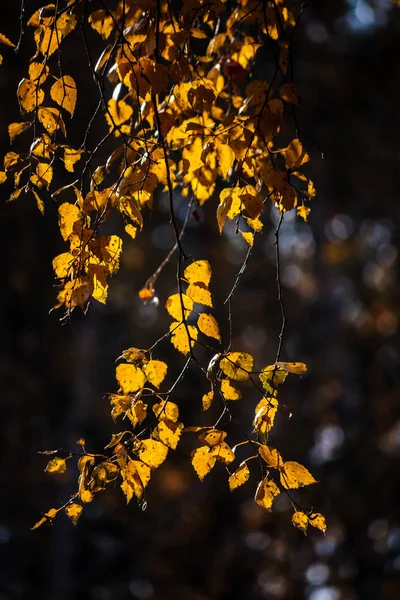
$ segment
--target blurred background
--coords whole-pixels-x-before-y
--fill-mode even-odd
[[[142,304],[136,295],[174,242],[164,198],[136,241],[125,238],[121,269],[111,282],[108,306],[94,304],[86,317],[77,310],[63,327],[56,312],[48,313],[56,298],[51,259],[65,249],[57,227],[57,205],[48,197],[44,219],[30,196],[6,204],[11,188],[1,186],[2,247],[0,313],[2,336],[0,363],[2,403],[0,548],[1,556],[0,599],[84,600],[157,600],[300,599],[317,600],[396,599],[400,598],[400,524],[399,520],[400,386],[399,286],[398,281],[399,203],[398,182],[400,111],[398,44],[400,36],[400,11],[388,0],[312,1],[303,16],[295,47],[295,81],[303,101],[298,109],[299,124],[312,159],[306,170],[319,191],[307,224],[287,213],[281,232],[282,279],[288,322],[282,359],[304,361],[309,368],[306,378],[288,377],[279,397],[293,415],[279,414],[274,440],[285,458],[305,463],[320,482],[298,493],[300,503],[326,515],[328,529],[326,537],[314,529],[307,537],[291,526],[291,503],[282,494],[269,515],[253,502],[256,477],[231,495],[221,464],[200,484],[188,460],[195,441],[189,434],[154,475],[147,492],[148,509],[143,512],[134,500],[127,506],[118,486],[98,496],[85,510],[76,528],[60,513],[52,527],[29,531],[44,510],[62,505],[76,489],[76,471],[53,477],[43,473],[48,460],[37,451],[60,447],[73,448],[78,437],[85,437],[88,451],[100,451],[120,427],[111,420],[106,392],[115,391],[114,360],[127,346],[148,347],[169,327],[164,302],[174,290],[174,263],[163,272],[156,287],[160,303]],[[258,368],[274,362],[281,319],[275,285],[274,210],[258,240],[247,273],[233,298],[234,346],[257,356]],[[215,221],[216,200],[209,201],[189,223],[187,249],[195,258],[208,258],[213,267],[212,289],[216,307],[225,299],[246,252],[245,242],[228,227],[220,238]],[[0,155],[9,151],[7,124],[20,120],[15,91],[34,49],[29,30],[17,55],[4,46],[0,77]],[[198,424],[205,381],[193,367],[181,383],[173,399],[180,405],[184,424]],[[90,73],[84,69],[82,46],[70,38],[64,68],[78,79],[78,88],[89,85]],[[19,1],[1,1],[1,31],[15,42],[19,34]],[[80,96],[73,134],[79,141],[88,112],[98,103],[94,87]],[[249,430],[257,397],[249,386],[233,412]],[[155,357],[170,363],[170,383],[184,362],[167,341],[159,346]],[[213,414],[201,413],[201,423],[213,423],[220,407],[211,408]],[[43,2],[25,1],[27,17]],[[226,425],[232,446],[238,432]],[[225,312],[216,310],[221,323],[226,324]],[[123,231],[122,223],[114,221],[114,231]],[[204,363],[209,357],[199,348],[199,356]]]

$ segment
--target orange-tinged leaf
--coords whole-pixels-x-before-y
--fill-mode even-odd
[[[17,123],[11,123],[8,127],[8,131],[11,142],[12,141],[19,135],[29,128],[31,126],[31,122],[21,122]]]
[[[143,422],[147,415],[147,405],[141,400],[137,400],[134,402],[130,402],[130,405],[126,411],[126,414],[131,422],[131,423],[134,428],[139,424]]]
[[[49,67],[41,63],[35,62],[31,62],[29,66],[29,79],[37,85],[41,85],[47,78],[49,73]]]
[[[15,48],[15,44],[8,39],[4,34],[0,33],[0,43],[10,47]]]
[[[327,529],[325,517],[322,514],[318,513],[313,513],[309,515],[308,514],[309,524],[312,526],[320,530],[325,534]]]
[[[214,429],[209,429],[199,435],[199,440],[203,442],[207,445],[211,447],[215,446],[221,443],[225,439],[227,435],[225,431]]]
[[[55,457],[54,459],[50,460],[45,469],[45,473],[46,472],[50,474],[57,474],[64,473],[67,469],[67,467],[66,460],[59,457]]]
[[[5,171],[0,171],[0,185],[6,181],[7,179],[7,175]]]
[[[70,172],[74,172],[74,167],[76,163],[80,160],[84,152],[81,148],[77,150],[66,146],[63,148],[64,152],[64,158],[63,158],[66,170]]]
[[[27,79],[22,79],[18,86],[17,95],[20,106],[22,112],[29,112],[33,111],[36,107],[42,105],[44,98],[44,91],[40,88],[33,82]]]
[[[294,139],[285,150],[286,166],[287,169],[296,169],[309,161],[309,156],[304,149],[302,144],[299,139]]]
[[[80,224],[82,220],[82,215],[81,211],[78,206],[68,203],[64,203],[59,206],[58,211],[58,221],[62,237],[66,241],[74,231],[76,224]]]
[[[271,467],[279,470],[283,469],[284,462],[279,452],[275,449],[271,448],[266,445],[261,445],[259,449],[259,454],[267,464],[267,465]]]
[[[253,246],[254,242],[254,234],[250,232],[241,232],[241,234],[243,238],[249,246]]]
[[[197,340],[198,332],[197,328],[193,326],[189,325],[185,327],[184,323],[174,322],[170,326],[171,338],[171,342],[175,348],[183,354],[186,355],[190,352],[190,348],[194,346],[194,341]],[[189,335],[191,339],[189,341]]]
[[[193,451],[191,454],[192,460],[192,464],[200,480],[203,481],[205,476],[211,471],[214,466],[216,462],[216,458],[211,453],[212,449],[207,446],[201,446]]]
[[[186,294],[188,296],[195,302],[212,308],[213,306],[211,294],[208,288],[202,283],[196,284],[191,284],[187,287]]]
[[[32,530],[36,529],[42,525],[44,524],[48,524],[50,525],[56,516],[58,511],[57,509],[53,508],[46,513],[42,513],[43,517],[31,528]]]
[[[248,467],[246,462],[242,462],[239,466],[237,470],[230,476],[228,482],[229,482],[229,486],[230,492],[247,482],[250,476],[250,471]]]
[[[241,392],[229,381],[231,380],[222,380],[220,383],[221,391],[225,399],[225,400],[229,400],[233,401],[240,400],[242,396]]]
[[[301,511],[296,511],[292,517],[292,524],[296,527],[300,529],[306,536],[307,533],[308,523],[308,519],[307,514]]]
[[[215,318],[211,315],[204,313],[200,313],[198,320],[197,325],[200,331],[209,337],[211,337],[221,342],[221,338],[218,324]]]
[[[137,227],[134,226],[130,224],[126,224],[125,226],[125,230],[128,235],[133,239],[135,239],[137,232]],[[142,289],[139,293],[140,296],[140,293],[144,291]]]
[[[143,366],[144,363],[147,362],[146,354],[140,349],[133,347],[124,350],[119,358],[119,359],[123,358],[127,362],[134,364],[138,366]]]
[[[213,401],[214,397],[214,393],[215,392],[211,391],[206,394],[203,395],[202,399],[202,403],[203,411],[205,411],[209,409]]]
[[[299,103],[295,88],[293,84],[289,82],[286,82],[281,86],[279,90],[281,98],[286,102],[292,104],[297,104]]]
[[[65,137],[66,135],[66,128],[59,109],[54,107],[45,107],[41,106],[38,110],[38,116],[39,120],[43,126],[50,135],[54,133],[57,129],[61,129]]]
[[[316,481],[309,471],[302,465],[296,462],[290,461],[283,464],[280,475],[280,480],[283,487],[287,489],[294,489],[315,483]]]
[[[68,111],[72,117],[75,110],[77,99],[77,88],[74,80],[70,75],[66,75],[55,81],[50,90],[51,98],[61,107]]]
[[[101,35],[104,40],[108,39],[114,28],[114,20],[113,16],[110,12],[103,9],[101,9],[92,12],[88,19],[89,22],[94,30],[95,30]]]
[[[36,167],[36,172],[30,178],[33,183],[40,189],[44,188],[49,189],[50,184],[52,180],[53,174],[53,167],[46,163],[38,163]]]
[[[261,214],[263,207],[263,199],[254,187],[250,185],[248,185],[243,188],[239,188],[239,192],[242,205],[246,210],[250,218],[253,219],[257,218]]]
[[[133,108],[127,103],[123,100],[110,99],[107,106],[109,111],[105,115],[109,128],[111,132],[117,127],[118,127],[127,121],[132,117],[133,113]],[[117,130],[115,134],[120,134]]]
[[[147,380],[158,389],[165,378],[167,371],[168,367],[166,363],[162,361],[156,360],[150,360],[143,368]]]
[[[305,363],[299,362],[279,362],[275,365],[281,370],[287,371],[289,373],[300,375],[305,374],[307,371],[307,367]]]
[[[139,447],[137,451],[141,460],[148,466],[154,469],[158,467],[163,463],[167,456],[168,452],[168,447],[162,443],[156,440],[146,439],[141,441]]]
[[[182,423],[176,423],[172,421],[166,420],[161,420],[158,425],[155,431],[157,436],[158,440],[170,448],[176,449],[184,426]]]
[[[116,378],[124,394],[135,392],[142,388],[144,386],[146,378],[144,372],[139,368],[134,365],[130,364],[119,364],[116,369]]]
[[[242,204],[241,199],[239,193],[239,188],[226,188],[221,191],[219,205],[217,209],[217,220],[219,228],[220,233],[222,234],[223,227],[227,218],[231,220],[240,214]]]
[[[193,300],[185,294],[173,294],[168,298],[165,306],[168,312],[172,317],[178,321],[186,320],[189,316],[193,309]],[[184,318],[183,314],[182,305],[184,309]]]
[[[68,252],[59,255],[54,258],[52,262],[52,265],[56,275],[59,278],[63,278],[68,277],[71,272],[73,268],[73,264],[76,259]]]
[[[86,301],[89,299],[92,292],[92,287],[89,281],[86,277],[79,277],[71,281],[67,281],[63,288],[59,293],[57,297],[58,303],[57,308],[63,304],[65,304],[66,308],[69,310],[77,306],[81,307],[83,311],[84,309]]]
[[[271,510],[274,499],[279,495],[280,491],[277,485],[272,481],[265,477],[259,484],[257,488],[255,498],[255,502],[260,506],[268,511]]]
[[[277,365],[269,365],[262,370],[259,376],[259,378],[263,386],[267,393],[274,395],[276,390],[277,386],[283,383],[287,376],[287,371],[279,368]]]
[[[83,509],[82,505],[81,505],[77,503],[71,503],[65,508],[65,512],[66,514],[70,519],[74,525],[76,525],[82,513]]]
[[[208,287],[211,279],[211,268],[210,263],[206,260],[199,260],[194,262],[187,267],[184,272],[184,277],[190,284],[195,283],[201,283]]]
[[[253,368],[253,358],[250,354],[243,352],[232,352],[220,360],[220,368],[227,377],[239,381],[247,380]]]
[[[307,222],[309,213],[311,212],[311,209],[310,208],[303,205],[297,207],[297,214],[306,222]]]
[[[44,215],[45,208],[44,203],[41,199],[37,193],[34,189],[31,189],[32,192],[35,198],[37,205],[38,208],[42,215]]]

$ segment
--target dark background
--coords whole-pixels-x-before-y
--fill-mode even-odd
[[[52,478],[43,472],[47,459],[36,451],[71,446],[83,436],[90,451],[100,451],[119,426],[112,423],[105,393],[115,390],[114,359],[128,346],[148,347],[168,326],[163,304],[174,288],[174,265],[164,271],[157,288],[161,306],[141,305],[136,294],[164,256],[172,241],[163,198],[143,233],[134,242],[126,239],[121,269],[112,280],[108,307],[94,305],[86,317],[75,311],[69,324],[61,326],[57,312],[48,313],[56,299],[51,259],[65,248],[57,228],[57,205],[48,198],[43,219],[30,196],[6,204],[10,189],[1,186],[2,245],[0,313],[1,325],[1,498],[0,502],[1,600],[28,599],[142,600],[289,599],[329,600],[396,599],[400,597],[400,526],[398,517],[400,432],[400,411],[398,244],[399,80],[400,12],[384,1],[312,2],[304,15],[295,46],[296,81],[302,100],[298,117],[312,161],[307,169],[319,193],[307,225],[287,214],[281,234],[282,276],[288,323],[282,359],[305,361],[310,369],[306,378],[288,378],[280,397],[294,417],[277,419],[276,442],[285,457],[305,463],[320,482],[300,492],[301,503],[327,515],[327,537],[315,530],[306,537],[290,525],[292,506],[282,494],[269,515],[253,503],[255,480],[230,495],[222,466],[216,467],[201,485],[188,461],[193,440],[186,439],[153,477],[147,496],[148,508],[143,513],[133,500],[127,507],[119,488],[100,495],[88,506],[76,528],[61,513],[52,527],[29,531],[41,512],[63,504],[76,489],[76,471]],[[259,368],[274,361],[280,321],[274,278],[273,226],[277,216],[273,215],[257,245],[246,276],[233,299],[235,347],[255,354]],[[213,294],[218,306],[229,290],[247,249],[232,231],[219,238],[215,222],[216,199],[200,211],[201,223],[190,222],[188,249],[195,258],[208,258],[214,267]],[[33,46],[28,30],[18,55],[4,46],[0,77],[0,154],[8,152],[7,124],[20,119],[14,89],[25,74]],[[79,141],[87,113],[96,103],[96,93],[85,68],[81,43],[68,42],[64,65],[86,91],[80,95],[73,134]],[[204,382],[192,368],[175,396],[187,423],[198,422]],[[1,31],[15,41],[19,34],[19,2],[1,1]],[[249,430],[256,399],[250,387],[234,411]],[[157,356],[170,362],[172,375],[182,366],[182,359],[167,343],[159,347]],[[26,0],[26,16],[43,3]],[[205,424],[215,415],[200,415]]]

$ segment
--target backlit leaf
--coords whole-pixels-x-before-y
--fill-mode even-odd
[[[296,511],[292,517],[292,524],[296,527],[300,529],[305,535],[307,534],[308,522],[308,518],[307,516],[304,512],[300,511]]]
[[[76,224],[81,224],[82,214],[78,206],[68,203],[64,203],[59,206],[58,211],[58,221],[61,233],[64,240],[67,240],[74,231]]]
[[[307,372],[307,368],[305,364],[306,363],[298,362],[279,362],[275,365],[281,370],[283,370],[293,374],[301,375]]]
[[[204,411],[209,409],[213,401],[214,397],[214,393],[215,392],[211,391],[206,394],[203,395],[202,400],[202,406]]]
[[[285,150],[286,166],[287,169],[296,169],[309,161],[309,156],[303,148],[302,144],[299,139],[294,139]]]
[[[197,340],[198,331],[196,327],[189,325],[185,327],[184,323],[174,322],[170,326],[171,338],[171,342],[177,350],[186,355],[190,352],[190,348],[194,346],[194,340]]]
[[[241,399],[242,395],[240,391],[229,381],[231,380],[222,380],[220,383],[221,391],[226,401],[227,400],[231,400],[233,401]]]
[[[187,319],[193,309],[193,300],[185,294],[173,294],[168,298],[165,306],[168,312],[172,317],[178,321],[182,321]],[[183,308],[184,310],[184,318],[183,315]]]
[[[10,47],[15,48],[15,44],[8,39],[4,34],[0,33],[0,43]]]
[[[284,462],[281,456],[277,450],[269,447],[266,445],[261,445],[259,449],[259,454],[267,464],[269,466],[276,469],[283,470]]]
[[[193,451],[191,455],[192,457],[192,464],[200,480],[203,481],[204,477],[209,473],[214,466],[216,462],[216,458],[212,454],[212,448],[205,446],[201,446]]]
[[[201,304],[212,308],[213,306],[211,294],[208,288],[202,283],[196,284],[191,284],[187,287],[186,294],[189,297],[193,300],[193,302]]]
[[[302,465],[296,462],[291,461],[284,463],[283,469],[281,469],[280,478],[281,483],[284,488],[289,489],[294,489],[315,483],[316,481],[309,471]]]
[[[275,416],[277,412],[278,406],[278,402],[276,398],[272,397],[267,397],[261,399],[257,405],[255,411],[255,417],[253,422],[253,426],[257,433],[262,436],[266,436],[272,428],[274,424]]]
[[[253,368],[253,358],[250,354],[243,352],[232,352],[220,360],[220,368],[227,377],[239,381],[247,380]]]
[[[168,453],[168,448],[162,443],[158,441],[150,439],[146,439],[141,441],[137,452],[141,460],[147,465],[151,468],[156,468],[162,464],[166,458]]]
[[[230,476],[228,480],[229,484],[230,492],[247,482],[250,476],[250,471],[247,465],[248,464],[244,462],[239,465],[237,470]]]
[[[151,469],[141,461],[128,458],[127,462],[121,469],[122,483],[121,488],[125,495],[127,503],[131,500],[134,494],[139,499],[141,498],[150,480],[151,474]]]
[[[150,360],[143,368],[147,380],[158,389],[166,375],[168,367],[166,363],[158,360]]]
[[[31,122],[22,122],[18,123],[11,123],[8,127],[8,131],[11,142],[12,141],[19,135],[22,133],[31,126]]]
[[[163,419],[169,420],[175,422],[178,420],[179,414],[179,409],[178,405],[170,401],[162,402],[153,405],[153,411],[158,420],[165,420]]]
[[[200,331],[209,337],[211,337],[220,341],[222,340],[220,335],[218,323],[214,317],[205,313],[200,313],[197,324]]]
[[[66,505],[65,511],[66,515],[70,518],[73,524],[76,525],[82,513],[83,509],[82,505],[76,503],[72,503],[67,506]]]
[[[36,529],[41,526],[41,525],[46,524],[50,525],[56,516],[58,511],[54,508],[52,508],[46,513],[42,513],[43,517],[31,528],[32,530]]]
[[[184,272],[184,278],[190,283],[201,283],[208,287],[211,279],[211,268],[210,263],[206,260],[199,260],[194,262],[187,267]]]
[[[43,103],[44,97],[44,91],[31,81],[27,79],[23,79],[18,86],[17,95],[22,112],[30,112]]]
[[[203,442],[207,445],[211,447],[215,446],[221,443],[225,439],[227,435],[225,431],[214,429],[209,429],[199,435],[199,440]]]
[[[309,515],[308,514],[309,524],[312,526],[320,530],[325,534],[327,528],[326,523],[325,517],[321,514],[319,513],[313,513]]]
[[[59,457],[56,457],[50,461],[47,465],[45,471],[50,474],[57,474],[64,473],[67,469],[67,465],[65,459],[63,459]]]
[[[277,485],[271,480],[266,477],[259,483],[257,488],[255,498],[255,502],[260,506],[268,511],[271,510],[274,499],[279,495],[280,491]]]
[[[144,386],[146,378],[144,372],[139,368],[134,365],[130,364],[119,364],[116,369],[116,379],[124,394],[138,391],[140,389]]]
[[[217,458],[220,461],[227,465],[235,460],[235,455],[229,445],[224,442],[219,443],[219,444],[212,446],[211,454]]]
[[[159,422],[155,432],[157,436],[158,440],[170,448],[176,449],[184,426],[182,423],[176,423],[172,421],[167,420],[163,420]]]
[[[57,79],[51,88],[50,93],[52,99],[61,107],[68,111],[72,117],[75,110],[77,99],[77,88],[74,80],[70,75],[66,75],[58,79]]]
[[[220,144],[217,148],[217,155],[218,159],[219,169],[223,177],[226,178],[233,164],[235,159],[235,155],[233,151],[228,144]]]

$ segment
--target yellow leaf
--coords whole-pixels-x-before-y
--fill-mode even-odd
[[[220,368],[227,377],[239,381],[247,380],[253,368],[253,358],[250,354],[243,352],[234,352],[230,353],[220,361]]]
[[[65,124],[61,116],[61,113],[59,109],[54,107],[45,107],[41,106],[38,110],[38,116],[39,120],[43,126],[50,135],[54,133],[57,129],[61,129],[65,137],[66,135],[66,131]]]
[[[131,364],[119,364],[116,369],[116,378],[124,394],[135,392],[142,388],[144,386],[146,378],[144,372],[139,368]]]
[[[224,442],[222,442],[212,447],[211,453],[220,461],[227,465],[235,460],[235,456],[229,445]]]
[[[103,304],[106,304],[108,293],[108,284],[106,280],[108,273],[108,271],[106,267],[96,264],[90,263],[88,267],[88,276],[91,284],[92,290],[92,297]]]
[[[186,291],[186,295],[190,297],[194,302],[207,306],[211,308],[213,307],[211,294],[208,288],[202,283],[196,284],[190,284]]]
[[[311,209],[310,208],[303,205],[297,207],[297,214],[306,222],[307,222],[309,213],[311,212]]]
[[[279,90],[281,98],[286,102],[292,104],[298,104],[299,102],[297,97],[296,90],[293,84],[289,82],[287,82],[281,86]]]
[[[241,399],[242,395],[240,391],[234,386],[232,384],[229,380],[222,380],[220,384],[221,390],[222,393],[226,401],[227,400],[231,400],[233,401]]]
[[[78,224],[78,233],[81,228],[82,214],[78,206],[68,203],[64,203],[59,206],[58,211],[58,222],[60,230],[62,236],[65,241],[69,238],[71,234],[75,232],[76,226]]]
[[[178,321],[186,320],[189,316],[193,309],[193,300],[185,294],[173,294],[168,298],[165,306],[168,312],[172,317]],[[183,314],[182,305],[184,309],[184,318]]]
[[[241,486],[248,481],[250,475],[250,471],[246,463],[242,462],[239,466],[237,470],[230,476],[228,481],[230,490],[231,491]]]
[[[31,62],[29,66],[29,79],[37,85],[41,85],[47,78],[49,73],[49,67],[41,63],[35,62]]]
[[[81,149],[77,150],[66,146],[63,147],[64,153],[64,158],[63,158],[66,170],[70,172],[74,172],[74,166],[81,158],[84,151]]]
[[[139,500],[142,496],[144,491],[150,480],[151,474],[151,469],[146,465],[140,461],[133,460],[128,458],[127,462],[121,469],[121,474],[123,481],[120,487],[126,496],[127,504],[131,499],[134,493]]]
[[[191,454],[192,460],[192,464],[200,480],[203,481],[204,477],[208,474],[215,465],[216,459],[211,453],[212,449],[207,446],[201,446],[193,451]]]
[[[153,411],[158,420],[168,420],[174,422],[178,421],[179,413],[179,409],[178,405],[170,401],[165,402],[161,402],[153,405]]]
[[[138,400],[134,402],[130,402],[130,405],[126,411],[126,413],[131,422],[133,427],[135,427],[139,424],[143,422],[147,415],[147,406],[142,400]]]
[[[289,373],[300,375],[305,374],[307,371],[307,367],[305,363],[299,362],[278,362],[277,361],[276,366],[281,370],[287,371]]]
[[[280,480],[283,487],[287,489],[294,489],[315,483],[316,481],[307,469],[302,465],[296,462],[290,461],[284,464],[280,474]]]
[[[10,47],[15,48],[15,44],[8,39],[4,34],[0,33],[0,43],[1,43],[5,45]]]
[[[133,108],[123,100],[110,99],[108,102],[108,110],[105,114],[106,119],[109,126],[110,131],[114,130],[116,126],[119,126],[127,121],[132,117],[133,113]]]
[[[211,315],[206,314],[201,312],[198,319],[197,325],[200,331],[209,337],[211,337],[221,342],[221,338],[218,324],[215,318]]]
[[[252,228],[254,231],[258,232],[262,231],[263,227],[263,223],[258,216],[256,219],[253,219],[247,218],[247,222],[248,226]]]
[[[11,142],[12,141],[19,135],[22,133],[31,126],[31,122],[21,122],[17,123],[11,123],[8,127],[8,131]]]
[[[134,239],[135,239],[137,232],[137,228],[130,224],[126,224],[128,225],[125,225],[125,230],[127,234]]]
[[[57,474],[64,473],[67,469],[67,465],[65,459],[59,458],[61,457],[57,457],[53,459],[46,465],[45,472],[46,472],[50,474]]]
[[[171,342],[176,349],[185,355],[186,355],[190,352],[190,348],[194,346],[194,341],[197,340],[198,332],[197,328],[193,326],[189,325],[186,326],[182,323],[177,322],[173,322],[170,326],[171,338]]]
[[[255,411],[255,417],[253,422],[253,426],[257,433],[263,437],[267,435],[273,427],[274,423],[275,416],[278,408],[278,402],[276,398],[272,397],[267,397],[261,399],[257,405]]]
[[[44,213],[45,207],[43,202],[37,193],[34,189],[30,189],[33,194],[36,200],[37,206],[42,215],[44,215]]]
[[[7,175],[5,171],[0,171],[0,184],[3,184],[7,179]]]
[[[31,81],[27,79],[22,79],[18,86],[17,95],[18,99],[22,112],[29,112],[33,111],[36,107],[41,105],[44,99],[44,91]]]
[[[249,245],[249,246],[253,246],[254,242],[254,234],[250,232],[241,232],[241,234],[243,238]]]
[[[123,358],[125,361],[136,365],[142,367],[145,362],[147,362],[146,354],[140,349],[134,347],[130,347],[122,352],[122,354],[119,359]]]
[[[267,464],[269,466],[276,469],[283,470],[284,466],[284,462],[280,454],[276,449],[270,448],[266,445],[261,445],[259,449],[259,454]]]
[[[184,277],[190,284],[195,283],[201,283],[208,287],[211,279],[211,268],[210,263],[206,260],[199,260],[194,262],[185,269],[184,273]]]
[[[227,218],[231,220],[240,214],[242,204],[239,192],[239,188],[226,188],[220,192],[219,205],[217,209],[217,220],[219,228],[220,233],[222,234],[223,227]]]
[[[101,35],[104,40],[108,39],[114,28],[114,22],[113,15],[104,9],[100,9],[92,12],[88,19],[89,22],[94,30],[95,30]]]
[[[255,498],[255,502],[260,506],[268,511],[271,510],[274,499],[279,495],[280,491],[277,485],[272,481],[265,477],[259,484],[257,488]]]
[[[235,159],[235,155],[233,151],[228,144],[220,144],[217,148],[217,153],[219,168],[219,170],[224,178],[226,178],[233,164]]]
[[[137,450],[140,458],[145,464],[151,468],[157,468],[163,463],[167,456],[168,452],[168,448],[162,443],[158,441],[150,439],[146,439],[141,441],[138,450]]]
[[[46,513],[42,513],[43,517],[31,528],[32,530],[36,529],[42,525],[45,524],[51,524],[57,514],[58,510],[54,508],[52,508]]]
[[[213,401],[214,396],[214,392],[212,391],[211,391],[206,394],[203,395],[202,399],[202,403],[203,411],[208,410],[210,407]]]
[[[287,370],[279,369],[277,365],[269,365],[262,370],[259,376],[259,378],[263,386],[267,393],[274,395],[276,391],[277,386],[283,383],[287,376]]]
[[[199,435],[199,440],[203,442],[210,447],[216,446],[223,442],[227,435],[225,431],[214,429],[209,429]]]
[[[52,180],[53,174],[53,167],[46,163],[38,163],[36,167],[36,174],[33,174],[30,179],[37,187],[41,189],[44,187],[48,190]]]
[[[83,509],[83,507],[79,504],[75,503],[71,503],[65,508],[65,512],[68,517],[69,517],[74,525],[76,525],[80,516],[81,516]]]
[[[57,297],[58,303],[57,308],[64,303],[68,310],[80,305],[83,311],[85,304],[92,292],[92,288],[87,278],[83,277],[79,277],[71,281],[67,281],[63,288],[59,293]]]
[[[299,139],[294,139],[285,150],[286,166],[287,169],[296,169],[309,161],[309,156],[303,148],[303,146]]]
[[[310,525],[320,530],[325,534],[327,528],[325,518],[322,514],[318,513],[312,513],[312,514],[308,516],[309,522]]]
[[[170,448],[176,449],[184,426],[182,423],[176,423],[172,421],[166,420],[161,420],[158,425],[155,431],[158,439],[164,444]]]
[[[242,205],[246,210],[248,214],[251,219],[256,219],[261,214],[263,207],[263,202],[262,198],[255,188],[250,185],[248,185],[242,188],[237,188],[240,195]]]
[[[300,529],[305,535],[307,534],[308,522],[308,518],[307,516],[304,512],[300,511],[296,511],[292,517],[292,524],[296,527]]]
[[[166,375],[168,369],[167,364],[161,361],[157,360],[151,360],[144,366],[143,370],[145,374],[148,381],[158,389],[164,379]]]
[[[74,113],[76,105],[77,99],[77,89],[76,84],[73,78],[68,75],[66,75],[55,81],[51,88],[50,93],[52,99],[60,106],[69,112],[72,118]]]

